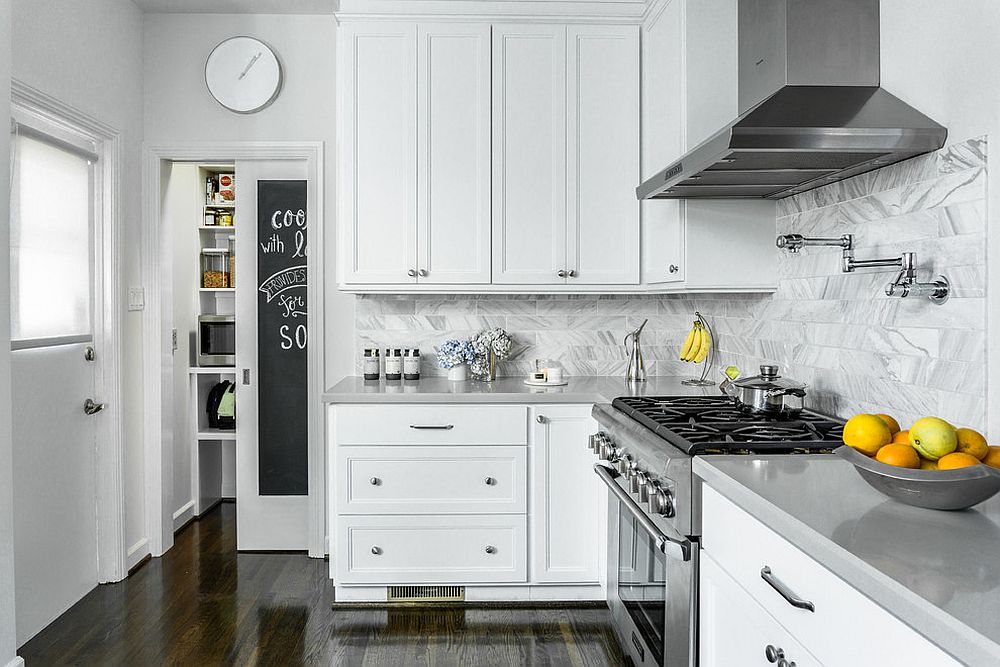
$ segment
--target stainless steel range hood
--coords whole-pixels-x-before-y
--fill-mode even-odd
[[[641,184],[636,191],[639,199],[735,198],[779,199],[943,147],[948,130],[879,87],[878,0],[739,0],[739,117],[677,161]]]

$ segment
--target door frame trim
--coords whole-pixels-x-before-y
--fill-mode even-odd
[[[99,255],[94,278],[93,330],[95,345],[101,352],[95,366],[96,393],[109,407],[96,427],[95,468],[96,495],[95,504],[98,557],[98,581],[102,583],[118,581],[126,576],[124,472],[124,419],[122,376],[123,360],[122,261],[123,209],[121,188],[122,140],[119,130],[16,79],[11,80],[11,111],[43,126],[64,134],[94,142],[98,159],[95,172],[99,175],[97,214],[94,222],[95,254]]]
[[[164,472],[172,472],[172,452],[162,427],[163,381],[172,362],[163,352],[163,285],[161,264],[164,250],[161,221],[163,163],[168,162],[212,163],[245,160],[306,160],[309,183],[315,183],[316,206],[319,213],[319,224],[310,225],[310,246],[315,249],[309,256],[307,275],[309,287],[307,298],[308,311],[316,315],[308,319],[308,339],[318,343],[308,346],[308,368],[309,434],[308,555],[322,559],[326,554],[324,412],[321,398],[324,390],[325,364],[324,311],[325,208],[324,141],[272,142],[255,141],[250,142],[200,142],[144,143],[142,151],[142,282],[146,289],[146,306],[143,315],[143,337],[142,360],[144,382],[143,409],[143,443],[146,528],[151,556],[159,557],[173,545],[173,520],[171,503],[164,502],[164,492],[172,490],[172,479],[165,478]]]

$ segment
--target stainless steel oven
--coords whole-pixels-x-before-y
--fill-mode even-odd
[[[648,479],[640,483],[605,463],[597,463],[594,470],[609,490],[608,553],[608,603],[621,644],[637,666],[689,667],[695,664],[697,628],[697,596],[698,544],[678,532],[665,518],[670,512],[668,498],[659,487],[653,487]]]
[[[201,366],[235,366],[235,349],[236,345],[235,326],[235,316],[227,315],[201,315],[198,319],[197,346],[198,352],[197,364]]]

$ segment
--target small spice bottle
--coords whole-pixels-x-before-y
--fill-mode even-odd
[[[379,380],[381,371],[380,364],[380,353],[378,348],[365,348],[363,352],[363,376],[365,380]]]
[[[385,351],[385,377],[386,381],[401,380],[403,369],[403,361],[401,348],[387,348]]]
[[[403,378],[406,380],[420,380],[420,352],[418,348],[404,349],[403,368]]]

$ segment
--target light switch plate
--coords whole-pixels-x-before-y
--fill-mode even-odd
[[[128,287],[128,311],[142,311],[144,308],[144,287]]]

